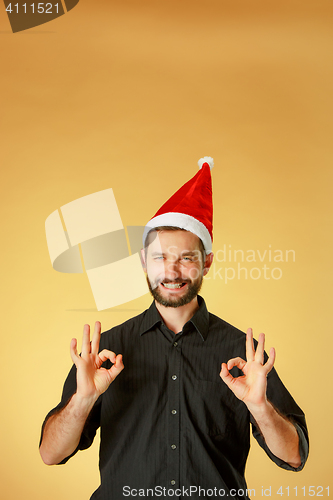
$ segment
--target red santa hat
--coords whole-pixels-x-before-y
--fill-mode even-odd
[[[214,165],[212,157],[204,157],[198,161],[199,169],[195,176],[186,183],[174,194],[163,205],[146,225],[143,236],[143,244],[145,245],[146,238],[149,232],[153,229],[160,226],[172,226],[181,228],[191,232],[198,236],[202,241],[207,255],[212,252],[212,242],[213,238],[212,231],[212,217],[213,213],[212,194],[211,169]]]

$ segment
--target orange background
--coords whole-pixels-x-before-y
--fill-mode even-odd
[[[332,10],[332,0],[179,0],[119,1],[83,0],[69,13],[47,24],[12,35],[4,7],[0,8],[1,94],[2,326],[1,496],[7,500],[26,498],[37,500],[88,499],[98,484],[98,442],[62,467],[45,467],[38,454],[39,429],[46,413],[58,403],[64,379],[70,367],[69,344],[73,336],[81,337],[83,323],[101,320],[104,330],[140,312],[151,303],[149,295],[113,309],[97,312],[86,275],[60,274],[51,269],[43,226],[49,214],[68,202],[112,186],[124,225],[143,225],[178,187],[195,174],[200,156],[214,156],[214,249],[242,249],[295,251],[295,262],[265,264],[283,269],[282,279],[235,279],[227,283],[216,274],[204,283],[203,294],[211,311],[243,330],[252,325],[256,336],[263,330],[267,335],[267,347],[274,345],[277,351],[276,367],[283,381],[307,415],[311,441],[310,458],[303,472],[294,475],[276,467],[254,442],[246,473],[249,488],[256,488],[256,498],[261,497],[261,487],[272,487],[272,498],[280,485],[294,497],[293,488],[305,486],[330,486],[332,434],[328,428],[332,413],[330,356],[332,347],[331,295],[332,217]],[[236,267],[237,263],[216,263],[218,267]],[[243,264],[261,269],[262,262]]]

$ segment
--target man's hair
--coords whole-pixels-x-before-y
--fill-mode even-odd
[[[147,250],[149,243],[149,237],[153,232],[170,231],[188,231],[185,229],[174,226],[157,226],[159,227],[152,228],[148,233],[145,242],[145,254],[147,257]],[[202,256],[202,264],[204,265],[206,257],[206,254],[204,246],[202,241],[199,237],[199,250]]]

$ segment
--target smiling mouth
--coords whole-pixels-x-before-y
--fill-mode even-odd
[[[185,286],[186,284],[185,282],[181,283],[163,283],[162,281],[161,285],[166,288],[169,289],[179,289]]]

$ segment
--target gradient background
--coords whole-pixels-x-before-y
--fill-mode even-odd
[[[1,497],[7,500],[26,498],[37,500],[88,499],[99,483],[97,439],[90,450],[80,453],[65,466],[48,468],[41,461],[38,450],[40,427],[46,413],[58,403],[66,374],[70,368],[69,343],[73,336],[81,337],[83,324],[100,320],[105,330],[139,313],[151,303],[149,295],[113,309],[97,313],[86,275],[59,274],[51,268],[44,230],[45,218],[60,206],[85,195],[112,187],[125,225],[143,225],[178,187],[196,173],[196,161],[206,154],[214,157],[215,167],[213,171],[215,251],[229,245],[234,249],[294,249],[297,261],[280,264],[284,276],[279,280],[234,280],[226,285],[220,278],[207,280],[202,292],[211,311],[243,330],[252,325],[256,338],[261,330],[267,333],[267,348],[274,345],[277,351],[276,370],[307,416],[311,441],[310,457],[303,472],[294,475],[274,466],[255,442],[250,454],[246,475],[249,488],[256,488],[256,498],[261,497],[261,487],[272,487],[272,498],[280,485],[286,488],[331,485],[332,434],[328,428],[332,415],[330,352],[332,348],[331,293],[332,283],[332,119],[333,49],[331,0],[176,0],[123,1],[82,0],[71,12],[47,24],[13,35],[4,8],[0,8],[1,81],[1,142],[2,270],[1,277],[2,333],[1,378],[2,382],[1,441]]]

